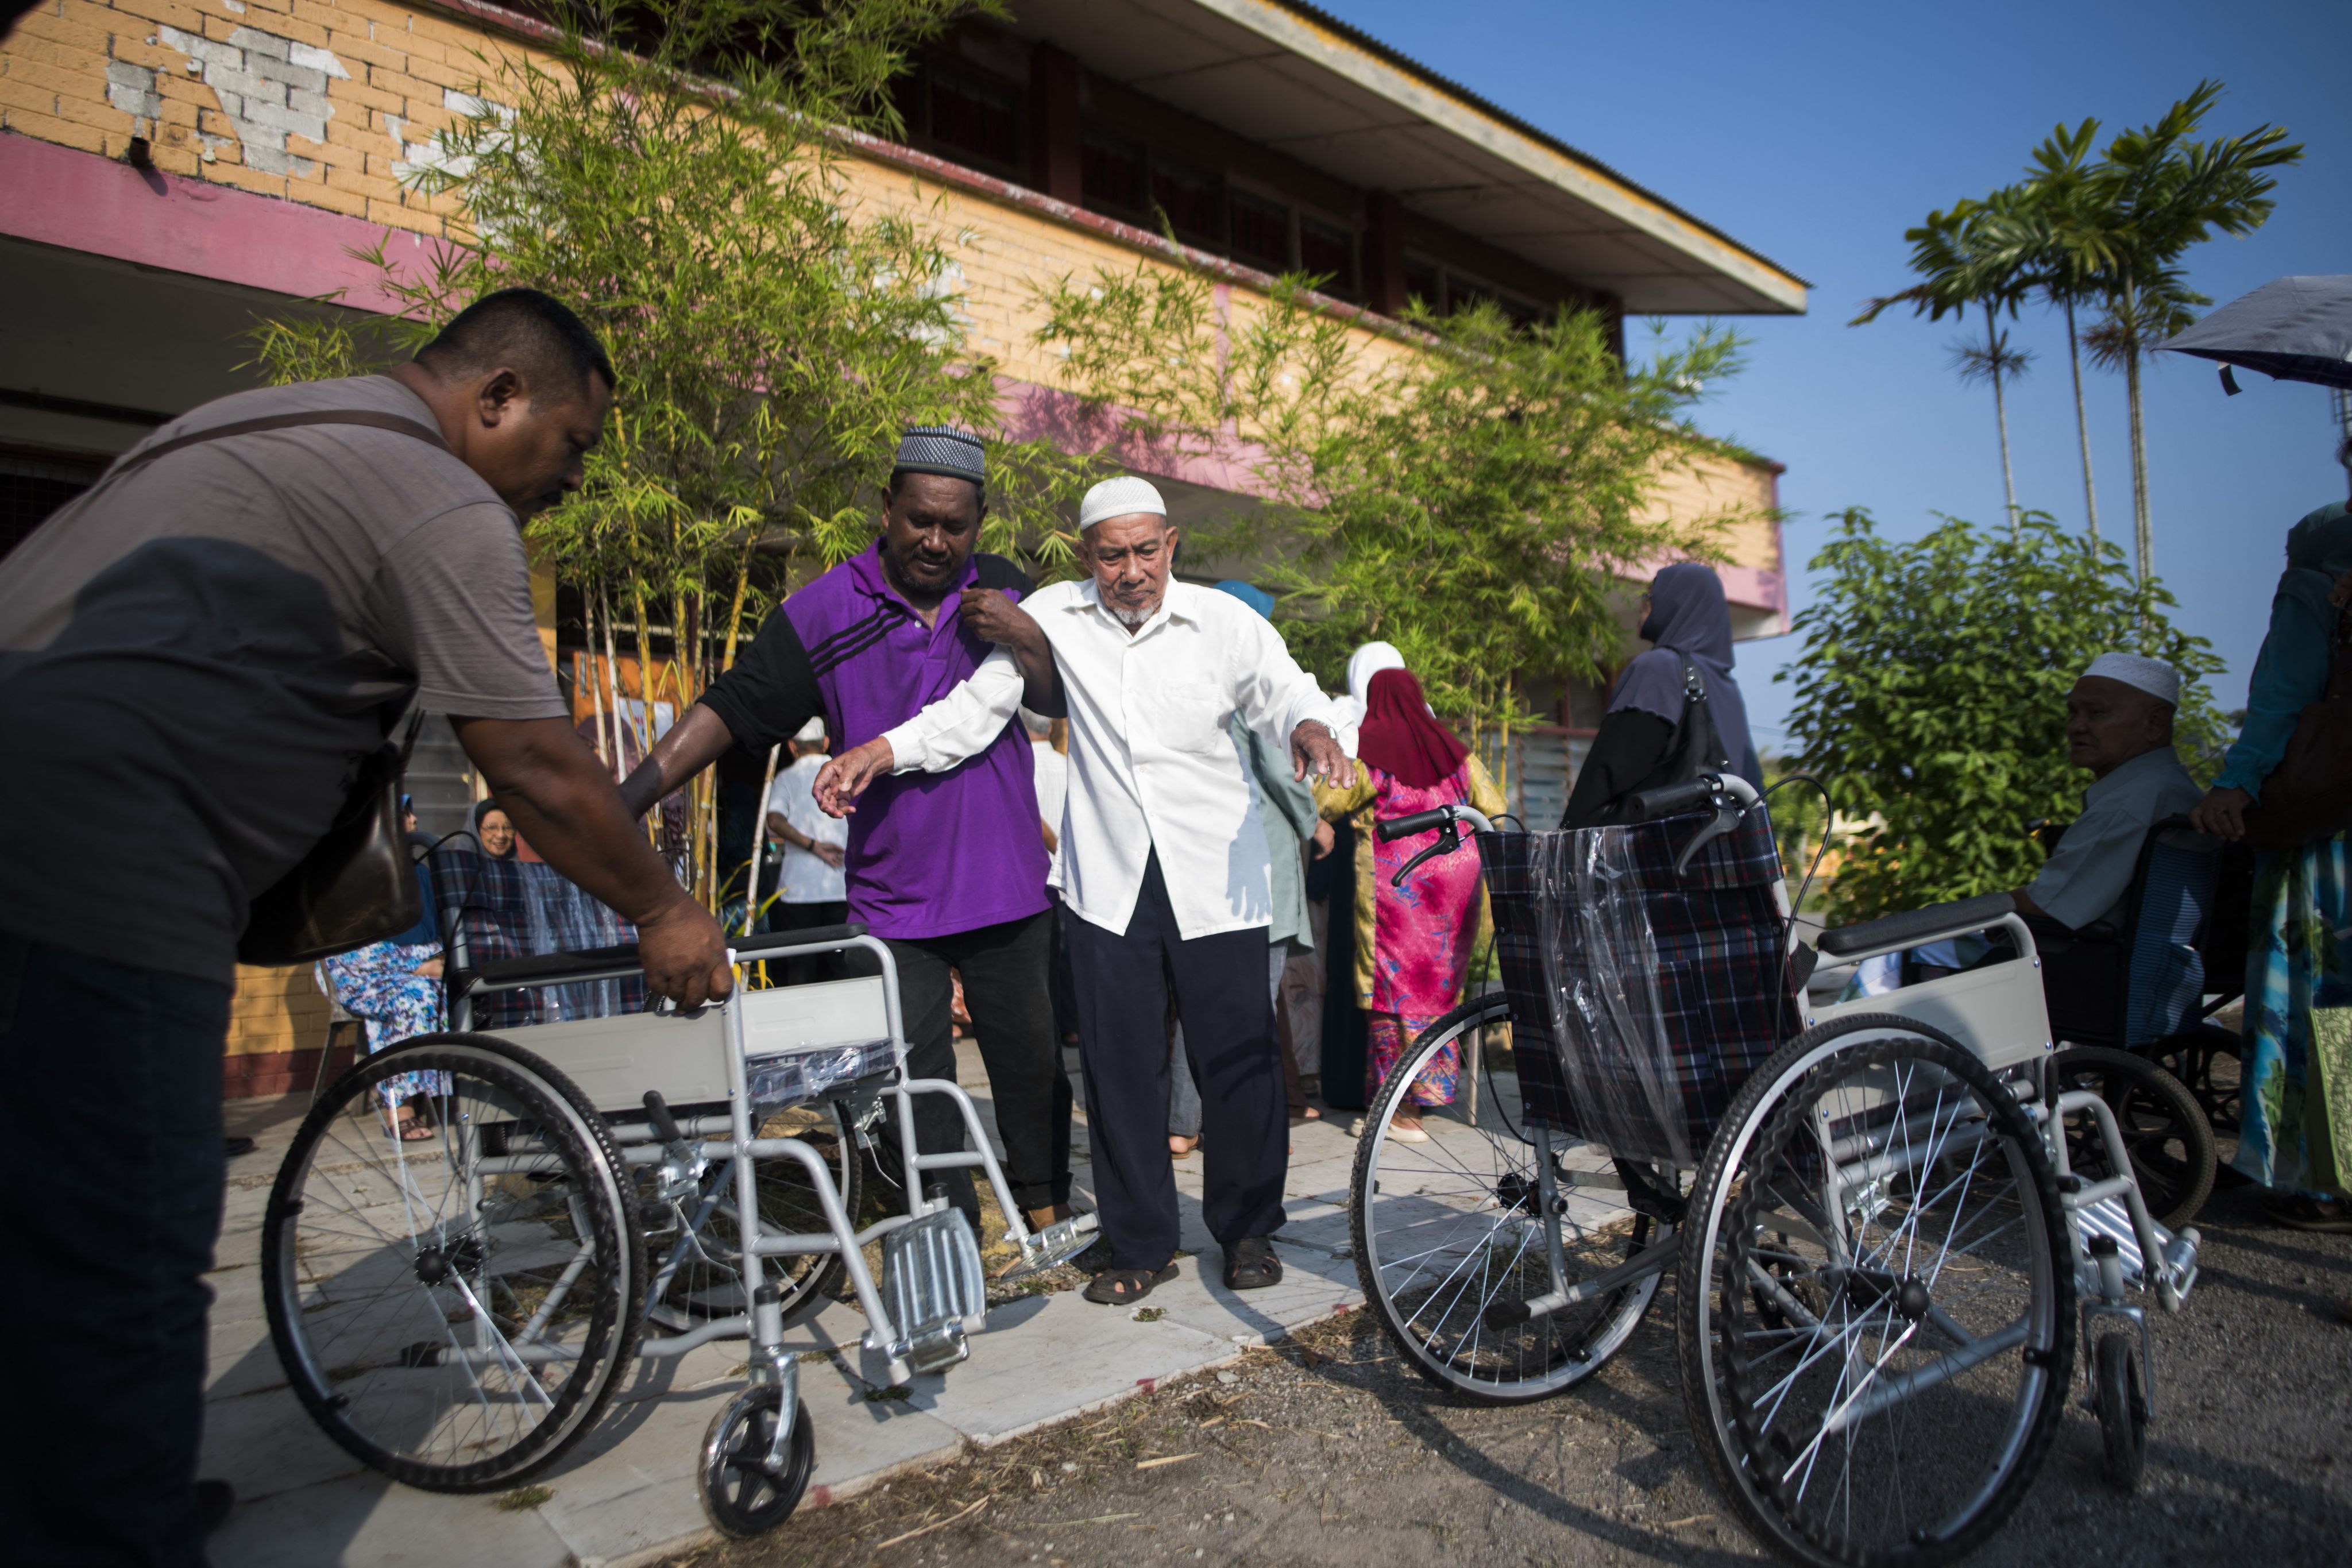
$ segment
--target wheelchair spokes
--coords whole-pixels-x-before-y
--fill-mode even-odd
[[[601,1407],[621,1362],[642,1266],[593,1125],[565,1099],[516,1063],[456,1043],[426,1040],[370,1061],[333,1087],[306,1121],[273,1194],[264,1256],[268,1308],[295,1393],[345,1448],[397,1479],[451,1489],[506,1484],[553,1453]],[[394,1070],[427,1066],[441,1077],[427,1102],[435,1136],[412,1142],[391,1135],[378,1113],[377,1084]]]
[[[2022,1495],[2058,1422],[2073,1331],[2070,1246],[2037,1128],[1969,1052],[1887,1019],[1854,1019],[1806,1037],[1759,1073],[1727,1122],[1750,1131],[1712,1151],[1699,1179],[1711,1234],[1684,1260],[1685,1394],[1718,1438],[1710,1460],[1759,1532],[1801,1562],[1859,1562],[1908,1550],[1956,1554],[1984,1540]]]

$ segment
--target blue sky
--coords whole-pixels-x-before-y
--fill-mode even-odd
[[[1702,407],[1701,423],[1780,460],[1794,604],[1806,603],[1806,563],[1829,535],[1825,514],[1859,504],[1895,538],[1924,532],[1936,510],[1997,524],[2003,505],[1992,397],[1947,368],[1955,325],[1893,317],[1849,329],[1860,301],[1908,284],[1903,231],[1933,209],[2015,178],[2031,147],[2062,120],[2144,124],[2208,76],[2229,85],[2207,134],[2284,123],[2308,152],[2282,179],[2277,214],[2250,238],[2216,238],[2189,256],[2191,285],[2222,303],[2282,274],[2352,272],[2352,6],[2342,0],[2236,5],[1992,0],[1958,10],[1914,5],[1575,4],[1496,0],[1438,6],[1416,0],[1319,0],[1325,7],[1700,216],[1814,284],[1808,316],[1737,320],[1752,343],[1748,372]],[[2242,395],[2225,399],[2207,363],[2162,354],[2146,386],[2156,568],[2181,601],[2181,624],[2210,640],[2230,668],[2214,685],[2224,708],[2241,707],[2291,522],[2344,493],[2324,389],[2242,374]],[[2062,323],[2030,307],[2014,337],[2039,356],[2009,403],[2020,500],[2080,529],[2084,510]],[[2128,547],[2131,515],[2126,416],[2121,376],[2085,371],[2102,532]],[[1790,689],[1769,679],[1800,647],[1789,637],[1742,646],[1738,675],[1765,745],[1779,738]]]

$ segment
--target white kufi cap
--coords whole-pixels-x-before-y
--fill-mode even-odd
[[[826,738],[825,723],[822,717],[812,717],[793,737],[793,741],[800,743],[814,743],[824,742]]]
[[[2161,660],[2124,653],[2108,653],[2097,657],[2083,673],[2084,678],[2097,677],[2116,680],[2147,693],[2171,706],[2178,707],[2180,683],[2177,669]]]
[[[1082,531],[1108,519],[1137,514],[1156,514],[1165,519],[1168,510],[1160,493],[1152,484],[1139,477],[1122,476],[1100,481],[1087,491],[1080,507],[1079,526]]]

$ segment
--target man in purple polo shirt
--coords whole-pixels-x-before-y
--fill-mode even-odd
[[[959,971],[988,1074],[1008,1180],[1032,1226],[1068,1216],[1071,1090],[1055,1037],[1048,979],[1052,925],[1030,748],[1017,725],[953,772],[892,778],[870,792],[850,824],[845,870],[849,915],[890,944],[898,966],[911,1076],[954,1079],[950,970]],[[966,587],[996,588],[1017,599],[1034,585],[1009,560],[974,552],[985,507],[982,444],[954,429],[922,427],[906,433],[888,487],[877,545],[803,587],[770,616],[743,656],[666,735],[622,788],[630,809],[642,813],[736,743],[761,752],[821,715],[837,746],[856,745],[906,721],[964,681],[992,649],[987,628],[964,616],[960,597]],[[963,1147],[961,1113],[944,1095],[916,1099],[917,1145],[927,1153]],[[977,1198],[968,1170],[936,1173],[978,1231]],[[1038,701],[1058,711],[1058,685],[1048,658],[1024,665]]]

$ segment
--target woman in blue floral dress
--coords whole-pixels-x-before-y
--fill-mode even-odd
[[[440,1030],[443,1017],[442,952],[438,944],[395,940],[375,943],[324,960],[320,966],[333,999],[365,1025],[368,1055],[399,1041]],[[399,1135],[404,1141],[421,1141],[434,1136],[411,1102],[418,1098],[448,1092],[446,1073],[422,1071],[394,1075],[378,1087],[388,1116],[396,1118]]]
[[[2352,1232],[2346,1163],[2352,1159],[2352,912],[2345,833],[2293,848],[2263,853],[2255,862],[2242,1052],[2242,1126],[2233,1167],[2273,1191],[2266,1206],[2276,1222],[2301,1229]],[[2286,570],[2274,596],[2269,627],[2251,678],[2247,717],[2214,787],[2196,811],[2199,826],[2230,838],[2242,836],[2245,812],[2284,755],[2303,709],[2326,695],[2344,605],[2352,599],[2352,515],[2339,503],[2311,512],[2289,532]]]

